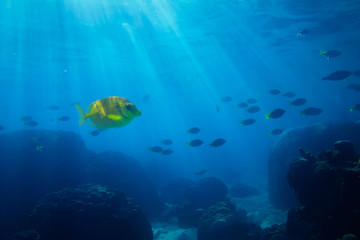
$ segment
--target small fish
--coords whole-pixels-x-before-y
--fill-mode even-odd
[[[304,36],[308,34],[309,32],[309,30],[307,29],[302,29],[297,32],[297,36]]]
[[[303,114],[308,116],[309,115],[318,115],[322,113],[323,111],[322,109],[314,107],[309,107],[311,108],[307,108],[301,111],[300,113],[301,115]]]
[[[248,126],[253,124],[257,121],[254,119],[249,118],[251,119],[246,119],[240,122],[241,125]]]
[[[161,141],[164,145],[169,145],[173,144],[172,140],[170,139],[165,139]]]
[[[28,121],[29,121],[33,118],[31,116],[27,115],[26,115],[22,117],[21,116],[20,120],[25,122]]]
[[[356,91],[360,91],[360,85],[358,84],[350,84],[345,87],[348,89],[350,89]]]
[[[244,102],[240,102],[242,103],[238,103],[236,106],[240,108],[244,108],[248,107],[248,103]]]
[[[60,107],[56,105],[48,105],[45,107],[51,110],[58,110]]]
[[[286,97],[291,98],[296,96],[296,94],[292,92],[287,92],[282,95],[282,96]]]
[[[253,104],[257,103],[257,100],[253,98],[251,98],[245,101],[249,104]]]
[[[226,143],[226,140],[222,138],[217,138],[219,139],[216,139],[212,142],[210,143],[210,147],[217,147],[221,146]]]
[[[355,110],[360,111],[360,104],[357,104],[353,106],[350,110],[350,111],[354,111]]]
[[[61,116],[61,117],[57,119],[60,121],[67,121],[71,118],[70,117],[65,115],[66,116]]]
[[[348,77],[352,75],[353,74],[349,71],[345,70],[338,70],[340,71],[336,71],[332,73],[327,76],[323,77],[322,80],[328,80],[333,81],[346,79]]]
[[[100,131],[98,130],[94,130],[88,133],[93,136],[98,136],[100,133]]]
[[[320,55],[321,55],[325,56],[329,61],[332,58],[337,57],[343,54],[341,53],[343,52],[336,50],[330,50],[326,51],[320,51]]]
[[[203,175],[208,172],[208,170],[204,169],[199,171],[194,173],[195,175],[199,176]]]
[[[191,128],[188,130],[187,129],[187,133],[194,134],[196,134],[201,131],[200,130],[198,127],[193,127]]]
[[[268,92],[273,95],[277,95],[280,94],[280,90],[274,89],[270,90]]]
[[[266,119],[271,119],[269,118],[276,119],[282,117],[286,111],[280,108],[278,108],[274,110],[273,111],[266,115]]]
[[[38,125],[39,124],[35,121],[27,121],[23,123],[27,126],[33,126],[33,127]]]
[[[0,131],[4,130],[4,128],[1,124],[0,127]]]
[[[44,147],[45,146],[36,146],[36,151],[43,151]]]
[[[279,134],[283,133],[283,129],[277,129],[279,128],[275,129],[274,129],[269,132],[271,136],[272,135],[281,135]]]
[[[304,105],[307,101],[307,99],[302,98],[298,98],[290,102],[290,105],[295,106],[299,106]]]
[[[173,153],[173,150],[170,149],[166,149],[162,151],[161,154],[165,155],[169,155]]]
[[[252,106],[248,108],[244,111],[246,111],[250,113],[255,113],[259,111],[260,109],[260,107],[256,106]]]
[[[200,139],[193,139],[195,140],[191,140],[191,141],[186,143],[186,146],[198,147],[202,145],[203,143],[204,142]]]
[[[228,96],[224,97],[220,100],[224,102],[228,102],[232,101],[232,97]]]
[[[153,152],[158,153],[163,152],[163,148],[159,146],[156,146],[152,147],[148,147],[148,150]]]

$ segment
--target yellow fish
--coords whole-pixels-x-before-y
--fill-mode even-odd
[[[91,121],[91,125],[99,129],[103,129],[116,128],[122,127],[128,124],[136,117],[141,116],[141,111],[132,103],[126,99],[122,97],[113,96],[111,97],[107,97],[97,100],[89,105],[87,108],[90,113],[86,113],[78,104],[74,104],[78,111],[80,116],[79,125],[83,125],[88,117]]]

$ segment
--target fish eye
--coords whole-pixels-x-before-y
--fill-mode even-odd
[[[126,104],[126,109],[130,111],[131,109],[132,111],[132,105],[128,104]]]

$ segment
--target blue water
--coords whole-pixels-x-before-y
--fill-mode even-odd
[[[267,157],[278,136],[269,135],[269,131],[275,128],[287,129],[314,123],[329,122],[356,121],[360,116],[357,111],[349,112],[350,107],[360,102],[359,93],[345,88],[350,83],[358,83],[360,79],[356,75],[340,81],[322,81],[321,78],[337,70],[359,71],[360,49],[360,4],[358,0],[335,0],[329,1],[235,0],[219,1],[189,0],[174,1],[156,0],[148,1],[76,0],[18,1],[4,0],[0,5],[0,70],[1,88],[0,123],[4,128],[3,132],[34,128],[39,129],[73,131],[81,136],[90,150],[97,152],[113,150],[122,152],[133,157],[145,165],[155,161],[163,166],[168,177],[193,177],[193,173],[202,169],[208,169],[210,174],[229,182],[248,181],[266,182],[267,166]],[[77,101],[83,108],[95,100],[109,96],[121,96],[130,100],[142,111],[142,115],[124,128],[106,130],[96,137],[89,134],[94,129],[87,124],[79,127],[77,110],[71,104]],[[171,138],[173,154],[164,156],[148,151],[148,147],[161,145],[161,140]],[[250,114],[234,105],[249,98],[256,98],[261,109],[258,113]],[[290,99],[280,95],[289,91],[296,93],[296,97],[304,97],[309,101],[302,107],[289,106]],[[321,108],[325,111],[317,116],[304,116],[299,114],[300,110],[312,106]],[[266,120],[264,116],[276,108],[286,109],[285,115],[279,119]],[[321,50],[340,50],[343,55],[329,60],[319,54]],[[29,115],[40,124],[35,127],[26,126],[18,119],[25,115]],[[186,147],[185,143],[195,138],[201,138],[205,143],[199,148]],[[226,144],[218,148],[209,148],[209,142],[220,137],[226,139]],[[251,117],[257,122],[250,126],[243,126],[238,122]],[[195,126],[202,130],[198,135],[189,135],[186,130]],[[71,119],[65,123],[56,119],[65,114]],[[282,94],[274,96],[267,92],[272,89],[278,89]],[[59,110],[49,110],[46,105],[59,105]],[[234,99],[230,102],[220,101],[224,96],[230,96]],[[304,28],[310,32],[302,36],[296,34]]]

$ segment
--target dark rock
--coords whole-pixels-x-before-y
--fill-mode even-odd
[[[183,205],[185,206],[181,206],[177,207],[176,212],[177,212],[176,216],[178,220],[178,225],[182,228],[194,228],[198,226],[198,222],[200,218],[204,213],[206,210],[202,208],[198,208],[196,209],[189,205]]]
[[[320,124],[296,128],[288,131],[280,136],[271,153],[269,159],[269,194],[270,200],[274,206],[284,209],[288,209],[299,204],[295,197],[293,195],[293,191],[287,183],[287,172],[291,161],[300,156],[299,152],[299,148],[305,149],[310,152],[319,152],[325,149],[333,149],[334,143],[342,139],[346,139],[352,142],[355,148],[360,153],[360,125],[355,123],[350,123],[334,124],[328,123],[326,124]],[[309,157],[301,156],[306,159]]]
[[[318,154],[314,154],[312,159],[298,158],[291,163],[288,173],[288,179],[290,186],[294,188],[295,194],[302,206],[291,209],[288,213],[288,220],[286,224],[286,235],[288,240],[334,240],[341,239],[346,234],[351,233],[360,236],[360,190],[360,169],[357,160],[360,156],[356,154],[345,154],[337,149],[337,151],[324,151]]]
[[[286,229],[285,225],[281,225],[275,224],[270,227],[266,228],[263,230],[263,234],[261,240],[286,240]]]
[[[186,197],[186,192],[190,189],[195,187],[196,186],[196,182],[192,180],[188,179],[180,178],[182,179],[175,180],[168,183],[164,186],[161,192],[161,199],[165,202],[172,204],[175,204],[180,205],[188,203],[188,199]]]
[[[335,142],[334,147],[334,149],[340,152],[344,157],[345,158],[349,158],[355,155],[356,154],[354,145],[350,141],[342,140],[343,141],[339,141]]]
[[[230,188],[230,193],[232,197],[242,198],[247,197],[259,195],[259,190],[253,187],[242,184],[239,183],[234,186]]]
[[[212,205],[224,200],[227,200],[227,195],[228,191],[227,187],[221,180],[214,177],[204,178],[199,180],[195,187],[189,188],[185,194],[191,205],[195,208],[203,208],[205,209]]]
[[[75,188],[67,188],[60,191],[48,194],[44,200],[37,206],[30,217],[31,224],[40,236],[41,240],[80,240],[84,239],[89,240],[96,240],[100,239],[107,240],[119,239],[134,240],[152,240],[153,236],[151,226],[144,213],[135,203],[134,201],[128,198],[120,191],[100,185],[88,184]]]
[[[210,207],[201,217],[199,221],[198,234],[198,240],[236,240],[240,239],[245,240],[259,240],[261,237],[261,228],[255,224],[246,222],[243,217],[238,214],[234,205],[228,201],[224,201]]]

